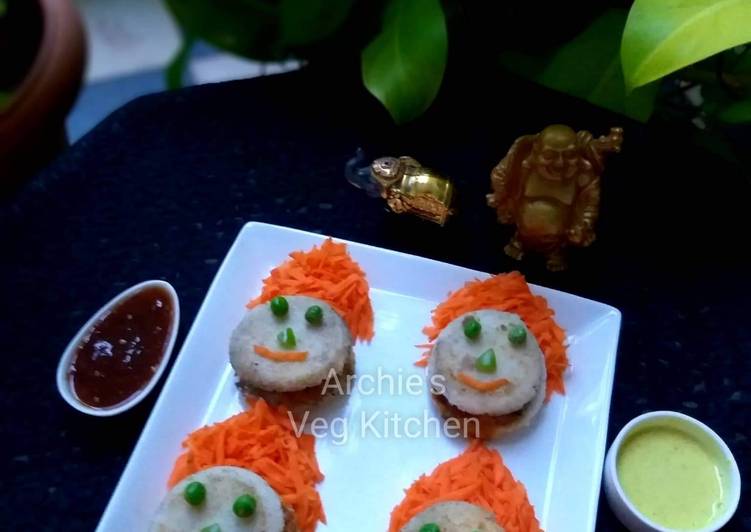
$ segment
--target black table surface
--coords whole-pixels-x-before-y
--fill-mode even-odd
[[[530,281],[608,303],[622,310],[623,320],[609,424],[608,443],[629,419],[648,410],[680,410],[709,424],[726,440],[739,463],[744,488],[748,488],[751,387],[751,331],[748,308],[751,297],[748,254],[751,189],[748,173],[723,164],[686,142],[681,131],[637,124],[573,99],[534,86],[497,79],[449,79],[433,109],[417,122],[397,129],[384,111],[356,82],[350,85],[326,71],[304,71],[254,80],[203,86],[139,98],[111,115],[16,195],[5,201],[0,212],[0,289],[3,299],[0,333],[9,343],[2,383],[3,479],[2,530],[90,530],[95,527],[157,397],[162,383],[139,407],[114,418],[92,418],[72,410],[57,394],[54,375],[58,359],[68,340],[100,305],[125,287],[146,279],[164,278],[177,287],[182,307],[179,348],[211,281],[242,224],[254,220],[305,229],[492,272],[520,269]],[[501,252],[510,230],[495,224],[494,213],[483,204],[491,169],[518,135],[536,132],[556,121],[602,134],[615,125],[625,126],[624,152],[611,158],[603,181],[603,202],[598,242],[574,254],[569,272],[551,274],[535,259],[516,264]],[[458,215],[444,228],[386,212],[381,202],[346,184],[342,167],[358,146],[371,156],[408,154],[456,179]],[[728,529],[751,529],[751,514],[745,496]],[[621,529],[601,496],[597,530]]]

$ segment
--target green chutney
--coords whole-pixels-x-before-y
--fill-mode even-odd
[[[711,445],[677,428],[659,425],[638,429],[623,441],[617,459],[617,473],[619,481],[628,498],[641,513],[654,522],[665,527],[680,530],[697,530],[709,525],[723,510],[723,499],[726,482],[722,455]]]

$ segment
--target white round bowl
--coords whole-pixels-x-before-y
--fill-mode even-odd
[[[117,415],[133,407],[146,397],[156,384],[167,366],[175,341],[179,324],[179,302],[177,294],[171,284],[161,280],[149,280],[130,287],[113,298],[101,308],[87,321],[70,342],[63,353],[58,365],[56,378],[58,391],[67,403],[80,412],[94,416],[105,417]],[[173,310],[173,321],[164,354],[157,369],[147,384],[127,400],[109,408],[100,408],[89,406],[80,400],[73,389],[69,374],[75,352],[84,337],[101,318],[119,303],[137,292],[149,287],[159,287],[165,290],[169,295]]]
[[[674,532],[674,529],[664,527],[647,518],[633,505],[626,495],[619,481],[616,466],[621,445],[627,436],[637,429],[646,425],[657,426],[663,425],[677,427],[698,439],[716,447],[720,455],[724,457],[727,463],[727,481],[724,510],[709,526],[691,532],[714,532],[722,528],[734,514],[738,506],[740,495],[740,473],[736,462],[731,452],[723,440],[710,428],[696,419],[678,412],[668,411],[654,411],[638,416],[625,425],[616,437],[607,454],[604,468],[603,481],[606,497],[610,506],[617,517],[626,528],[632,532]]]

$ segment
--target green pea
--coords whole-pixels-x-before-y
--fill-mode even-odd
[[[243,518],[250,517],[255,512],[257,503],[255,498],[249,494],[245,494],[238,497],[235,501],[233,505],[233,512],[239,517]]]
[[[201,529],[200,532],[221,532],[221,528],[218,524],[214,523],[216,524],[209,525]]]
[[[296,338],[293,330],[288,327],[284,331],[280,331],[277,336],[277,340],[281,346],[287,349],[292,349],[296,347]]]
[[[519,345],[523,344],[526,340],[527,334],[526,330],[523,326],[519,325],[512,325],[508,333],[508,338],[510,342],[514,345]]]
[[[469,316],[463,320],[463,328],[465,336],[470,339],[474,339],[478,337],[480,333],[482,328],[480,322],[473,316]]]
[[[497,366],[496,355],[493,349],[491,348],[482,353],[475,361],[475,368],[479,371],[483,373],[495,373]]]
[[[206,493],[206,488],[202,483],[197,481],[192,482],[188,483],[184,490],[183,495],[187,503],[193,506],[197,506],[201,504],[205,499]]]
[[[283,317],[288,313],[289,307],[288,301],[282,296],[277,296],[272,298],[270,302],[270,308],[273,314],[278,317]]]
[[[440,532],[440,528],[437,524],[433,523],[427,523],[422,526],[419,530],[419,532]]]
[[[306,310],[305,315],[305,319],[310,323],[315,325],[320,324],[323,318],[323,311],[321,307],[317,305],[312,305]]]

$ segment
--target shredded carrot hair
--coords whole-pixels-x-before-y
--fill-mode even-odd
[[[564,394],[565,390],[563,375],[569,364],[565,344],[565,331],[553,320],[554,312],[548,305],[544,297],[533,295],[523,276],[518,271],[505,274],[500,274],[484,280],[475,280],[468,282],[461,288],[449,294],[448,298],[432,311],[432,324],[422,329],[432,344],[440,333],[452,320],[468,312],[484,309],[494,309],[518,314],[535,337],[545,356],[547,374],[546,399],[550,398],[553,392]],[[419,366],[426,366],[430,353],[430,347],[415,364]]]
[[[275,351],[261,345],[254,345],[253,348],[255,353],[265,358],[279,362],[302,362],[306,360],[308,353],[307,351]]]
[[[318,298],[327,302],[339,313],[347,324],[354,338],[361,340],[370,341],[374,333],[374,317],[369,295],[369,286],[364,272],[348,253],[344,243],[334,243],[330,237],[319,246],[315,246],[308,252],[298,251],[290,253],[290,258],[272,270],[269,276],[263,280],[263,289],[261,295],[249,302],[246,307],[252,308],[280,295],[305,295]]]
[[[293,510],[297,524],[301,531],[308,532],[315,530],[317,522],[326,522],[323,506],[315,485],[324,478],[318,466],[315,451],[315,437],[305,433],[298,438],[295,434],[286,408],[269,406],[264,400],[256,400],[251,408],[221,422],[200,428],[187,436],[182,445],[185,450],[177,459],[168,482],[170,488],[186,477],[207,468],[221,465],[244,467],[263,477],[280,496],[284,504]]]
[[[448,501],[463,501],[483,507],[494,514],[498,523],[502,525],[507,532],[535,532],[542,531],[523,484],[515,479],[510,471],[505,465],[499,453],[486,447],[478,440],[473,440],[469,447],[460,455],[441,464],[428,476],[423,475],[406,490],[404,499],[392,510],[389,528],[389,532],[399,532],[413,516],[438,503]]]

